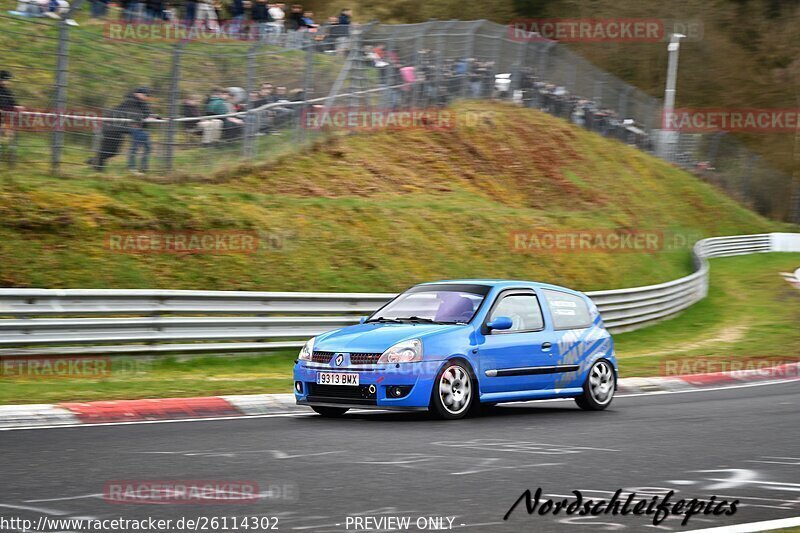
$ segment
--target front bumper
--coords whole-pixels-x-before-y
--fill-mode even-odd
[[[381,365],[357,365],[341,367],[303,361],[298,361],[294,366],[295,397],[298,405],[305,405],[402,410],[427,410],[434,382],[442,361],[427,361],[423,362]],[[359,373],[359,386],[316,386],[317,372],[328,372]],[[400,398],[392,397],[388,394],[393,387],[402,387],[406,393]],[[301,384],[302,392],[297,391],[297,382]]]

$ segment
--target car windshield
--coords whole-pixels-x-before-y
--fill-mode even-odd
[[[434,286],[428,287],[422,286],[412,288],[399,296],[369,318],[368,322],[418,322],[448,324],[466,323],[471,320],[485,297],[487,290],[480,286]]]

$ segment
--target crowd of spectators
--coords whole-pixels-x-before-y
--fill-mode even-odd
[[[11,14],[24,17],[49,17],[55,19],[60,19],[69,15],[70,9],[70,4],[68,0],[18,0],[17,5],[15,10],[10,11]],[[72,26],[78,26],[78,23],[72,18],[67,18],[66,23]]]
[[[349,36],[353,12],[348,8],[342,9],[338,16],[331,16],[322,24],[317,21],[314,12],[304,9],[301,4],[288,4],[263,0],[119,0],[120,20],[127,23],[154,23],[163,22],[181,25],[223,35],[235,39],[249,40],[280,41],[288,45],[298,45],[303,33],[312,33],[315,41],[331,50]],[[91,6],[90,11],[93,17],[106,17],[108,0],[90,0]]]
[[[410,107],[421,108],[447,106],[454,98],[503,99],[544,111],[606,136],[614,137],[643,149],[651,149],[649,136],[643,127],[590,99],[572,94],[564,87],[539,78],[531,67],[524,67],[502,72],[494,62],[474,58],[448,59],[435,50],[423,49],[414,51],[403,60],[398,50],[382,42],[367,43],[354,50],[351,77],[359,70],[367,70],[358,75],[374,88],[375,81],[383,89],[370,98],[370,104],[389,110]],[[227,20],[234,33],[246,38],[254,34],[260,39],[277,39],[286,34],[284,44],[291,45],[293,33],[314,32],[317,51],[350,51],[351,10],[343,8],[338,17],[331,17],[322,30],[314,21],[312,13],[295,3],[287,10],[285,4],[258,0],[230,0],[224,5],[215,0],[185,0],[179,5],[166,0],[121,0],[122,20],[147,22],[177,20],[211,29],[219,28],[220,20]],[[229,143],[247,136],[278,134],[289,125],[293,125],[308,106],[305,101],[309,96],[302,90],[266,82],[249,94],[241,87],[214,87],[205,96],[190,94],[182,101],[180,126],[186,143],[213,146]],[[105,117],[95,155],[87,161],[97,171],[103,171],[107,160],[119,154],[126,135],[131,135],[127,166],[133,172],[146,172],[152,143],[146,126],[157,119],[150,107],[150,89],[142,87],[131,92]],[[93,13],[104,17],[105,10],[95,5],[108,0],[91,0]]]
[[[571,121],[575,124],[605,136],[614,137],[643,149],[651,149],[650,140],[645,130],[629,119],[623,119],[613,110],[599,105],[592,100],[572,94],[564,87],[539,79],[531,68],[525,67],[512,72],[498,72],[494,62],[474,59],[449,60],[439,57],[437,52],[425,49],[417,51],[412,61],[402,62],[397,52],[379,43],[363,45],[356,55],[357,67],[377,71],[369,77],[377,80],[383,89],[371,103],[385,109],[397,109],[409,106],[419,108],[445,106],[457,97],[505,99],[526,107],[532,107]],[[181,124],[187,143],[208,146],[217,146],[236,141],[247,135],[257,136],[281,133],[282,129],[297,123],[297,119],[307,106],[307,96],[302,89],[290,90],[285,86],[264,82],[258,89],[248,93],[241,87],[214,88],[204,97],[194,93],[183,100]],[[125,131],[131,134],[129,169],[145,172],[151,143],[145,129],[147,122],[154,117],[147,104],[149,93],[145,88],[132,92],[109,116],[130,118],[123,124],[111,122],[104,125],[99,152],[90,162],[98,170],[102,170],[106,160],[116,154]],[[142,152],[141,165],[137,168],[134,154],[137,150]]]

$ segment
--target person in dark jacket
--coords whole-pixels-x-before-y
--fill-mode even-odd
[[[348,8],[344,8],[346,9],[342,9],[338,18],[338,24],[344,26],[348,26],[348,31],[351,23],[352,14],[352,10]]]
[[[256,0],[251,7],[251,19],[256,28],[257,34],[259,40],[265,40],[270,28],[269,23],[274,21],[269,13],[269,6],[266,0]]]
[[[0,73],[0,112],[14,112],[17,108],[17,104],[13,94],[9,87],[12,76],[10,72],[3,69]],[[0,114],[0,124],[4,123]]]
[[[155,22],[164,20],[164,0],[146,0],[146,17],[149,22]]]
[[[146,171],[150,147],[149,137],[144,128],[146,119],[153,115],[148,102],[151,93],[147,87],[141,87],[128,94],[120,105],[114,108],[108,116],[110,120],[104,121],[99,149],[96,155],[88,161],[96,171],[100,172],[104,170],[106,161],[118,154],[126,134],[131,134],[132,142],[129,157],[129,167],[132,159],[135,164],[135,154],[141,147],[143,151],[142,166]]]
[[[9,162],[13,162],[14,131],[12,114],[19,112],[22,108],[18,106],[14,96],[9,87],[12,76],[9,71],[3,70],[0,73],[0,157],[3,156],[4,147],[8,144],[8,154]]]
[[[289,15],[286,22],[286,29],[289,31],[296,31],[300,29],[303,25],[302,19],[303,17],[303,10],[301,5],[297,4],[293,4]]]

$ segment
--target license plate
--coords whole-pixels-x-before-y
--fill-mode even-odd
[[[359,374],[355,373],[344,373],[322,372],[317,372],[317,384],[332,385],[359,386]]]

